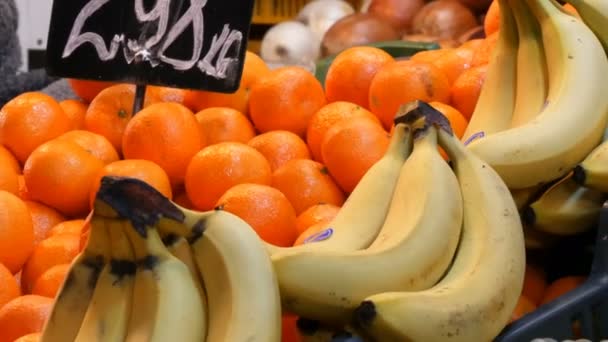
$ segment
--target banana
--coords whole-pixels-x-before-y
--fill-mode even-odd
[[[604,0],[567,0],[577,11],[583,20],[596,35],[602,44],[607,54],[608,52],[608,3]]]
[[[131,313],[131,307],[136,266],[133,249],[126,235],[122,222],[115,219],[110,219],[103,221],[110,237],[111,255],[111,260],[102,270],[98,280],[89,306],[75,341],[82,342],[109,342],[113,341],[120,342],[124,341],[127,334],[127,327]]]
[[[350,251],[363,249],[369,246],[376,237],[385,220],[401,168],[411,152],[412,144],[412,139],[409,127],[400,121],[402,114],[401,109],[395,120],[396,126],[388,148],[384,156],[369,169],[349,196],[334,219],[329,223],[328,228],[312,237],[309,241],[314,242],[294,247],[283,248],[266,244],[267,251],[272,255],[290,250],[325,250]]]
[[[91,220],[90,236],[87,244],[84,249],[75,259],[57,295],[47,322],[44,327],[40,341],[45,342],[58,342],[73,341],[77,335],[88,308],[95,289],[96,284],[102,270],[109,261],[110,257],[110,239],[105,226],[105,218],[94,215]],[[97,199],[95,206],[97,211],[101,203]]]
[[[534,187],[514,190],[510,189],[511,194],[516,204],[517,210],[522,210],[532,202],[539,194],[541,190],[541,186],[536,186]]]
[[[511,189],[521,189],[545,183],[562,177],[569,172],[581,161],[600,143],[608,117],[608,98],[604,91],[604,78],[608,73],[608,59],[599,41],[588,27],[579,19],[563,12],[554,0],[529,0],[527,3],[540,24],[547,61],[547,67],[549,78],[549,88],[546,105],[539,115],[524,125],[486,136],[471,143],[468,148],[491,166]]]
[[[533,227],[541,231],[558,235],[574,235],[588,230],[596,225],[605,197],[603,193],[595,190],[579,186],[572,178],[572,172],[544,192],[542,196],[523,211],[522,219],[524,223]]]
[[[597,147],[578,165],[574,169],[573,179],[582,186],[598,190],[603,192],[608,193],[608,141],[605,141]]]
[[[515,104],[511,123],[511,127],[517,127],[526,123],[540,113],[545,103],[547,97],[548,79],[546,62],[540,27],[524,0],[509,0],[517,26],[519,41],[517,56],[517,68]]]
[[[507,5],[507,0],[499,0],[501,10],[500,15],[501,28],[498,40],[490,62],[485,81],[476,106],[463,137],[466,144],[496,132],[500,132],[510,127],[516,102],[516,87],[518,36],[517,27],[512,13]]]
[[[462,201],[457,180],[449,166],[443,159],[438,150],[436,128],[426,127],[417,131],[413,152],[402,167],[387,216],[378,236],[367,249],[347,252],[337,251],[289,251],[272,257],[279,284],[283,308],[297,315],[339,326],[348,323],[353,311],[364,298],[378,292],[425,289],[435,284],[449,267],[457,245],[462,223]]]
[[[439,143],[450,157],[461,188],[464,206],[463,230],[458,249],[452,265],[442,280],[430,289],[414,292],[385,292],[370,296],[355,311],[356,321],[362,330],[379,341],[451,341],[455,342],[490,341],[500,332],[509,321],[522,290],[525,265],[525,250],[521,224],[517,210],[505,184],[494,170],[462,145],[454,136],[440,128],[439,133]]]

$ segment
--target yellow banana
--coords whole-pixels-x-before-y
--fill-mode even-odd
[[[605,141],[593,150],[580,164],[575,167],[574,172],[573,179],[579,184],[586,187],[598,190],[603,192],[608,193],[608,141]]]
[[[602,44],[607,54],[608,52],[608,3],[604,0],[567,0],[577,11],[582,19],[596,35]]]

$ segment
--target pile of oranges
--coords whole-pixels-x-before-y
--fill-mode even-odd
[[[107,174],[141,179],[181,206],[202,211],[222,207],[246,220],[265,241],[280,246],[299,244],[333,218],[363,175],[386,151],[392,130],[392,120],[400,105],[416,99],[429,102],[448,117],[457,136],[462,136],[476,104],[499,29],[497,5],[486,16],[487,38],[469,41],[460,47],[422,52],[407,60],[396,60],[384,51],[373,47],[353,47],[339,54],[329,69],[324,86],[308,71],[299,67],[283,67],[272,70],[255,54],[247,52],[240,87],[232,94],[148,86],[143,110],[133,114],[134,85],[69,79],[74,92],[82,99],[59,101],[39,92],[22,93],[0,109],[0,342],[36,341],[71,262],[86,244],[89,230],[88,220],[101,177]]]

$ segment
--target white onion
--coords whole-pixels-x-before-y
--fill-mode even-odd
[[[296,19],[307,25],[314,33],[320,42],[329,28],[337,21],[342,18],[355,12],[354,8],[348,2],[341,0],[314,0],[305,5],[299,12]]]
[[[270,64],[277,65],[309,65],[315,61],[319,57],[320,47],[320,42],[309,27],[298,21],[284,21],[273,26],[266,32],[261,42],[260,55],[263,60]]]

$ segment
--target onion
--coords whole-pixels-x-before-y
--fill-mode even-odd
[[[319,56],[320,44],[314,33],[307,26],[300,22],[296,21],[285,21],[271,27],[265,34],[261,42],[260,57],[269,64],[284,65],[308,65],[314,62]]]
[[[492,0],[459,0],[459,2],[460,2],[469,8],[476,12],[485,12],[491,4]]]
[[[323,39],[321,49],[324,56],[336,54],[347,48],[354,46],[363,45],[375,42],[393,40],[398,40],[400,36],[396,30],[391,25],[381,18],[370,13],[356,13],[343,18],[334,24],[326,33]]]
[[[467,31],[479,25],[476,18],[470,9],[459,2],[454,0],[437,0],[428,3],[418,12],[413,22],[412,33],[434,36],[440,39],[456,39]]]
[[[342,0],[314,0],[303,7],[295,18],[309,27],[317,37],[318,41],[322,40],[324,35],[331,26],[340,19],[355,12],[354,8],[347,2]]]
[[[373,13],[386,20],[400,32],[404,33],[408,31],[415,16],[425,4],[425,0],[372,0],[368,10],[369,13]]]
[[[458,38],[458,42],[462,44],[463,43],[470,40],[475,39],[481,39],[485,38],[485,31],[483,25],[479,25],[467,31]]]

